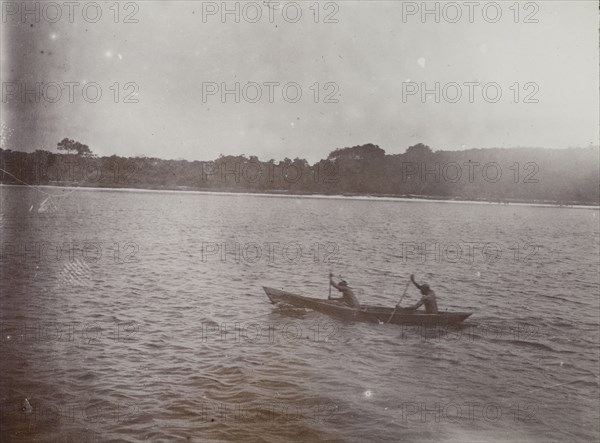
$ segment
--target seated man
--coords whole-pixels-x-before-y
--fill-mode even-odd
[[[360,308],[360,304],[352,291],[348,285],[346,281],[342,280],[337,284],[332,280],[333,274],[330,273],[330,284],[341,292],[342,292],[342,297],[336,298],[329,296],[328,299],[331,300],[338,300],[342,301],[350,307],[358,309]]]
[[[425,310],[426,314],[437,314],[438,312],[436,297],[435,292],[431,290],[428,284],[424,283],[421,285],[417,284],[414,279],[414,275],[411,275],[410,278],[414,285],[421,291],[422,297],[419,302],[405,309],[416,309],[422,305],[425,305]]]

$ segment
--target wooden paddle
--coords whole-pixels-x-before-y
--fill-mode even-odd
[[[388,319],[386,323],[387,324],[391,320],[399,306],[406,293],[411,282],[409,280],[401,297],[394,310]]]

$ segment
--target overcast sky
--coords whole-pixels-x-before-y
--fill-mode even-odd
[[[239,4],[240,24],[233,15],[206,15],[222,2],[121,2],[117,18],[114,2],[98,3],[103,16],[94,24],[96,10],[78,2],[71,19],[63,2],[59,21],[56,8],[40,6],[40,19],[33,13],[22,16],[22,2],[2,3],[2,107],[3,147],[20,150],[51,149],[65,136],[89,145],[96,154],[210,160],[221,154],[257,155],[261,160],[301,157],[315,162],[337,148],[373,142],[390,153],[402,153],[409,146],[422,141],[436,150],[449,149],[529,146],[557,148],[598,144],[598,5],[595,1],[536,2],[516,10],[512,2],[499,2],[502,16],[493,24],[498,11],[491,5],[483,12],[484,1],[474,10],[471,21],[468,5],[457,1],[463,15],[454,24],[457,8],[440,6],[439,24],[433,15],[409,14],[420,3],[383,1],[302,3],[302,16],[294,23],[297,2]],[[240,103],[235,103],[235,95],[203,94],[210,86],[234,88],[240,84]],[[56,85],[45,88],[47,98],[32,92],[23,97],[23,88],[34,91],[37,83],[63,85],[62,95],[56,99]],[[422,103],[421,86],[434,90],[439,82],[439,104],[432,93]],[[303,95],[292,104],[297,88],[289,86],[284,97],[282,85],[296,82]],[[261,84],[262,98],[253,104],[258,89],[246,85],[249,81]],[[96,93],[94,82],[102,89],[102,96],[93,104]],[[471,104],[467,82],[475,82]],[[273,82],[273,100],[270,104],[268,82]],[[451,82],[461,86],[462,98],[456,99],[457,88]],[[263,16],[254,22],[258,6]],[[69,81],[73,90],[72,104],[69,99]],[[115,104],[115,81],[120,91]],[[502,96],[494,103],[499,86]]]

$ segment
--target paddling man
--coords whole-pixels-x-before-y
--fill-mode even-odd
[[[336,298],[329,296],[328,299],[331,300],[339,300],[343,302],[349,306],[356,309],[360,309],[360,304],[352,291],[348,285],[346,281],[342,280],[337,284],[332,280],[333,274],[330,273],[330,284],[339,291],[342,292],[342,297]]]
[[[421,291],[422,297],[419,302],[407,308],[416,310],[418,308],[422,305],[425,305],[425,310],[426,314],[437,314],[438,312],[436,297],[435,292],[431,290],[428,284],[424,283],[421,285],[417,284],[414,279],[414,275],[411,275],[410,278],[413,284]]]

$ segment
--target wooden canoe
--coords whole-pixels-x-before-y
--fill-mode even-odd
[[[427,314],[423,311],[410,309],[368,305],[362,305],[360,310],[356,310],[339,301],[306,297],[267,287],[262,287],[273,304],[294,306],[292,307],[311,309],[335,317],[351,320],[376,323],[388,323],[427,326],[435,326],[461,323],[473,313],[471,312],[440,312],[436,314]]]

